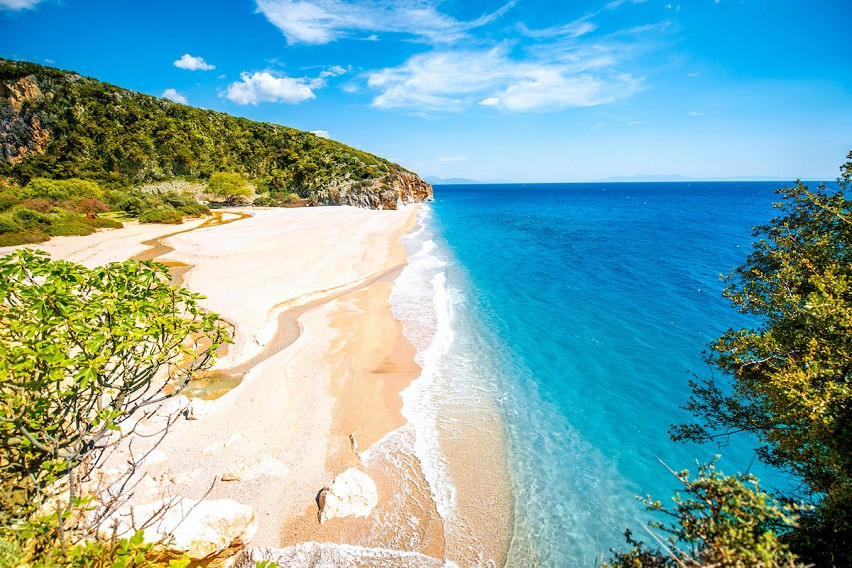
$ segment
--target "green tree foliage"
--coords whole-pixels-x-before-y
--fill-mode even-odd
[[[404,170],[396,164],[334,141],[283,126],[258,122],[179,104],[134,92],[74,74],[34,64],[0,59],[0,83],[10,84],[23,80],[33,81],[46,96],[26,101],[26,107],[17,112],[5,99],[0,98],[0,119],[19,120],[21,124],[31,124],[34,119],[51,134],[45,154],[32,154],[17,164],[0,164],[0,177],[8,177],[23,185],[33,177],[95,179],[108,188],[120,186],[128,180],[135,182],[155,181],[179,176],[205,179],[216,171],[237,172],[250,179],[261,178],[272,191],[294,193],[304,198],[344,180],[382,179]],[[25,127],[7,133],[16,148],[27,146],[34,138]]]
[[[134,428],[120,428],[131,415],[141,416],[183,386],[197,373],[211,366],[216,349],[229,336],[220,318],[199,308],[199,295],[170,285],[166,267],[155,263],[125,261],[91,269],[65,261],[51,261],[45,253],[21,250],[0,259],[0,499],[0,537],[23,543],[28,554],[39,557],[58,547],[65,555],[72,544],[93,534],[92,522],[102,522],[107,512],[102,510],[95,517],[75,514],[86,502],[79,488],[90,480],[90,474],[106,457],[112,448],[134,434]]]
[[[760,441],[759,457],[768,464],[787,470],[804,481],[805,494],[816,507],[789,537],[794,549],[805,558],[822,566],[852,565],[852,386],[852,203],[843,194],[852,182],[852,151],[838,178],[839,191],[831,192],[823,185],[812,191],[802,183],[780,190],[779,216],[755,230],[756,241],[745,263],[729,275],[725,295],[742,312],[760,318],[757,329],[731,329],[713,344],[709,363],[733,380],[730,388],[712,379],[692,382],[693,394],[687,406],[700,421],[677,427],[673,431],[674,438],[703,442],[722,439],[735,432],[750,432]]]
[[[227,202],[232,205],[237,203],[252,195],[252,190],[247,181],[243,176],[237,173],[217,172],[211,175],[207,184],[207,191],[214,196]]]
[[[658,546],[650,549],[634,538],[629,530],[625,533],[628,544],[633,547],[626,552],[613,552],[609,561],[602,564],[603,568],[791,568],[801,566],[785,544],[781,543],[776,535],[794,526],[796,512],[792,507],[778,503],[772,496],[760,489],[756,478],[750,475],[726,476],[716,471],[712,463],[701,466],[696,477],[691,480],[688,471],[673,473],[682,484],[685,497],[678,492],[673,499],[674,508],[667,508],[660,502],[647,497],[643,499],[648,509],[671,519],[671,522],[652,521],[649,531]]]
[[[91,181],[74,178],[70,179],[48,179],[39,177],[30,179],[26,186],[20,190],[20,196],[24,198],[39,198],[50,201],[61,201],[86,198],[100,200],[104,199],[104,193],[97,183]]]

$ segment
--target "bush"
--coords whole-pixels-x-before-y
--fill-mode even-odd
[[[43,178],[33,178],[20,192],[23,198],[39,198],[51,201],[62,201],[70,199],[80,199],[84,198],[103,199],[104,195],[103,191],[95,182],[74,178],[62,180],[58,180]]]
[[[135,192],[131,194],[124,194],[124,193],[117,195],[116,205],[117,209],[123,211],[129,215],[136,216],[140,215],[142,212],[151,207],[151,204],[141,192]]]
[[[31,210],[46,214],[50,212],[54,207],[52,203],[42,198],[28,198],[21,201],[20,205],[30,210]]]
[[[0,217],[0,234],[9,233],[20,231],[21,227],[17,221],[12,215],[8,214],[2,214]]]
[[[13,210],[13,215],[23,228],[28,229],[38,228],[39,229],[46,229],[50,226],[52,219],[49,215],[33,210],[21,207]]]
[[[208,369],[220,344],[227,339],[227,331],[219,317],[198,307],[199,295],[170,285],[167,267],[154,263],[123,262],[90,269],[68,261],[52,261],[45,252],[22,249],[0,259],[0,385],[0,497],[0,539],[20,544],[25,554],[35,561],[29,566],[126,567],[147,565],[142,535],[137,534],[126,542],[92,542],[99,522],[123,505],[132,486],[126,486],[135,464],[121,479],[85,491],[79,483],[104,463],[112,449],[137,433],[120,425],[139,409],[168,397],[166,384],[179,391],[196,373]],[[3,547],[0,554],[17,555],[16,546]],[[90,505],[98,507],[96,515],[79,514]],[[49,508],[55,513],[45,517],[39,512]]]
[[[181,223],[183,216],[181,212],[170,206],[166,205],[162,205],[144,211],[138,216],[138,220],[142,223],[152,223],[173,224],[177,224]]]
[[[57,204],[62,208],[79,213],[88,214],[95,214],[110,211],[110,207],[104,202],[100,200],[89,198],[84,198],[77,200],[67,200]]]
[[[674,508],[667,508],[649,497],[642,499],[649,510],[663,513],[665,519],[673,519],[672,523],[651,522],[650,526],[658,530],[659,534],[650,531],[661,547],[650,550],[640,541],[634,539],[628,529],[625,533],[626,541],[632,548],[626,552],[614,551],[610,560],[601,564],[603,568],[729,568],[761,567],[768,568],[805,568],[778,536],[795,526],[799,507],[781,504],[772,496],[760,488],[755,477],[751,475],[725,476],[716,470],[714,463],[700,466],[697,477],[691,479],[688,471],[672,472],[683,485],[685,496],[678,493],[673,497]]]
[[[20,202],[19,198],[11,193],[5,192],[0,194],[0,211],[4,211],[12,207]]]

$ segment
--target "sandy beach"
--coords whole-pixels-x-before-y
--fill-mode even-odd
[[[249,546],[280,548],[323,542],[349,546],[347,554],[361,558],[357,565],[384,565],[402,551],[408,565],[503,565],[510,537],[511,509],[498,428],[493,424],[478,424],[479,437],[449,440],[450,467],[458,489],[458,505],[466,519],[464,534],[447,534],[447,523],[440,516],[417,457],[402,449],[415,431],[406,425],[400,393],[421,375],[413,346],[403,334],[402,324],[393,317],[389,301],[394,282],[406,263],[406,252],[399,239],[417,224],[417,205],[394,211],[374,211],[349,207],[224,211],[212,219],[191,221],[181,226],[135,225],[82,237],[61,237],[37,246],[54,256],[92,265],[130,258],[151,258],[178,267],[183,284],[207,297],[202,304],[234,325],[234,341],[209,378],[192,387],[207,400],[192,401],[196,420],[180,420],[148,461],[147,472],[153,481],[139,486],[134,503],[153,502],[161,493],[192,499],[230,499],[252,506],[257,528]],[[336,518],[318,523],[317,493],[348,467],[366,472],[377,484],[379,500],[369,516]]]

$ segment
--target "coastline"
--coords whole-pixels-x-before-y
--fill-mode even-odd
[[[179,227],[133,226],[83,237],[55,239],[38,246],[55,256],[92,265],[133,256],[151,257],[142,242],[163,238],[161,262],[180,265],[185,286],[208,296],[204,304],[235,325],[235,341],[215,368],[239,371],[236,386],[214,401],[193,401],[196,420],[178,422],[147,465],[153,480],[133,498],[137,504],[150,503],[160,492],[191,499],[230,499],[253,506],[257,529],[250,547],[303,547],[305,543],[333,543],[370,551],[370,558],[388,560],[401,551],[418,554],[415,564],[450,561],[460,565],[504,565],[511,535],[511,510],[500,429],[493,416],[470,424],[464,436],[445,436],[440,443],[447,452],[446,469],[456,486],[457,518],[451,519],[435,500],[436,492],[415,451],[417,431],[404,408],[403,395],[421,375],[417,349],[405,335],[403,323],[393,315],[391,299],[409,257],[400,239],[418,223],[417,205],[396,212],[345,208],[262,210],[228,225],[194,221]],[[316,493],[350,466],[366,472],[378,485],[379,503],[368,517],[331,519],[321,525],[317,521]],[[245,481],[220,481],[229,472],[270,459],[278,467]]]

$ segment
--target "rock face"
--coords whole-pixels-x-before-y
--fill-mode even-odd
[[[25,101],[37,101],[43,97],[43,93],[39,88],[33,76],[27,76],[8,83],[0,82],[0,98],[5,104],[0,105],[0,161],[15,165],[31,154],[43,154],[47,149],[50,138],[50,131],[43,126],[41,120],[30,108],[25,106]]]
[[[321,491],[317,498],[319,509],[319,522],[322,523],[331,518],[351,516],[366,517],[378,503],[378,495],[376,485],[368,475],[354,468],[350,468],[336,477],[332,483]]]
[[[157,543],[166,538],[166,550],[169,554],[189,556],[192,560],[201,560],[230,550],[236,551],[247,545],[256,532],[253,508],[230,499],[196,501],[184,498],[179,503],[171,505],[153,525],[145,529],[145,542]],[[116,534],[120,537],[130,537],[141,524],[159,512],[168,503],[156,502],[121,510],[111,517],[116,526]],[[112,537],[113,524],[107,521],[99,532],[102,538],[108,539]]]
[[[403,205],[423,201],[433,200],[433,193],[432,186],[413,173],[400,169],[381,180],[372,180],[352,181],[347,179],[315,192],[319,203],[325,205],[350,205],[364,208],[379,209],[397,209]]]

